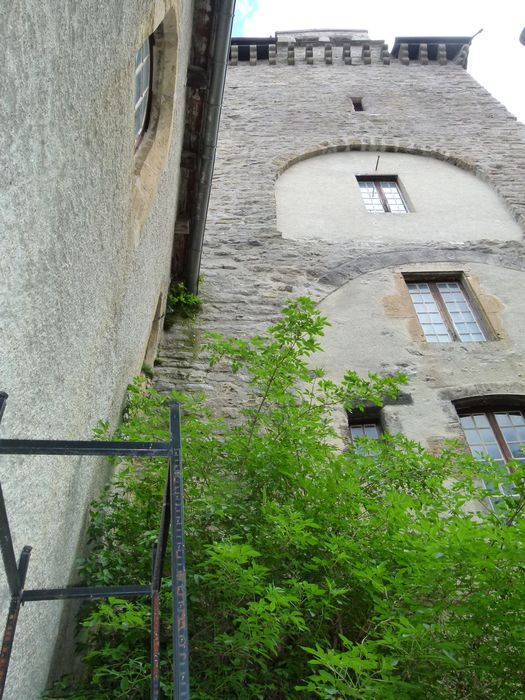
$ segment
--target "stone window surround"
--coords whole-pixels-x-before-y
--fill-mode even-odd
[[[421,283],[427,284],[442,322],[450,339],[442,342],[485,342],[494,338],[494,333],[478,300],[463,272],[455,273],[419,273],[403,273],[404,280],[410,293],[410,285]],[[457,284],[471,315],[479,330],[484,337],[477,341],[462,339],[460,334],[455,325],[448,305],[439,287],[440,283],[451,283],[453,282]],[[415,308],[418,319],[422,325],[420,315]],[[439,342],[441,341],[431,341],[425,336],[426,342]]]
[[[135,246],[139,242],[142,229],[151,209],[157,191],[159,180],[166,167],[170,148],[173,125],[175,88],[177,72],[177,48],[178,44],[177,21],[175,9],[171,8],[163,17],[156,13],[154,18],[143,26],[141,35],[137,42],[139,48],[148,36],[153,36],[152,49],[152,64],[154,68],[151,83],[151,102],[148,126],[135,153],[132,193],[133,234]],[[136,48],[132,56],[134,72]]]
[[[454,281],[459,282],[462,290],[485,337],[485,341],[467,343],[473,347],[482,346],[487,342],[495,342],[502,339],[502,330],[500,326],[497,333],[489,319],[487,311],[479,297],[478,290],[471,281],[470,276],[463,270],[423,270],[413,271],[404,269],[396,274],[401,278],[403,288],[406,292],[406,309],[410,311],[409,317],[413,317],[414,321],[411,325],[411,338],[430,350],[441,351],[444,347],[453,347],[463,342],[457,339],[449,343],[429,343],[426,339],[406,283],[415,282],[437,282]]]
[[[492,411],[497,408],[508,410],[522,410],[525,414],[525,383],[519,381],[515,383],[483,383],[450,387],[438,391],[439,400],[448,417],[451,433],[447,435],[447,439],[460,440],[465,446],[465,452],[469,452],[458,418],[459,413]]]
[[[394,409],[400,406],[410,406],[414,403],[411,394],[402,391],[394,398],[385,397],[381,407],[371,403],[367,403],[362,410],[345,410],[347,425],[347,432],[352,442],[352,437],[350,429],[352,425],[358,426],[367,424],[375,424],[378,429],[379,435],[388,432],[394,433],[399,432],[400,427],[396,419],[393,420],[390,414],[390,409]]]

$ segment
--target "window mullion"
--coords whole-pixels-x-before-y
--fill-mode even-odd
[[[506,441],[502,432],[499,426],[495,416],[493,412],[487,412],[486,415],[502,453],[506,462],[507,463],[513,459],[513,457],[507,445]]]
[[[383,207],[384,211],[389,213],[391,212],[389,204],[379,180],[374,181],[374,185],[378,194],[380,200]]]
[[[454,342],[458,342],[460,339],[456,331],[453,323],[436,283],[434,282],[427,282],[429,288],[440,313],[445,326],[449,335]]]

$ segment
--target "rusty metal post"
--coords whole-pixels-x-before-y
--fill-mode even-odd
[[[0,482],[0,547],[7,579],[12,598],[20,594],[21,584],[19,577],[18,568],[14,552],[13,544],[5,504],[2,488]]]
[[[25,545],[21,554],[17,572],[17,576],[20,586],[18,594],[12,596],[9,608],[0,655],[0,700],[3,698],[6,680],[19,613],[22,600],[21,592],[22,593],[30,557],[31,547]]]
[[[153,548],[153,559],[151,612],[152,616],[151,623],[151,700],[158,700],[160,692],[160,591],[162,576],[162,572],[168,540],[170,520],[170,496],[171,492],[170,481],[170,469],[168,461],[166,484],[162,506],[159,533],[158,539]]]
[[[171,557],[173,624],[173,666],[174,700],[189,700],[190,695],[189,686],[189,651],[188,642],[185,559],[184,536],[183,493],[180,424],[180,411],[178,403],[172,402],[170,406],[170,454],[169,458],[171,522],[171,542],[172,546]]]
[[[150,694],[151,700],[159,700],[160,692],[160,601],[159,586],[160,580],[159,578],[156,586],[155,573],[157,559],[158,543],[154,543],[152,550],[152,567],[153,571],[152,576],[151,607],[151,692]]]

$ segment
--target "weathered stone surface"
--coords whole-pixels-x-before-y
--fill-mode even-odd
[[[482,240],[459,243],[444,240],[393,244],[368,238],[364,230],[362,240],[334,241],[311,238],[299,241],[283,239],[276,227],[274,185],[280,172],[311,155],[355,149],[411,153],[450,162],[484,181],[499,195],[502,204],[523,229],[525,225],[525,190],[522,174],[525,168],[525,129],[459,65],[435,61],[405,65],[396,60],[391,63],[381,41],[377,43],[377,60],[368,65],[345,65],[343,46],[333,64],[317,61],[311,66],[301,63],[292,68],[283,60],[275,66],[259,65],[255,68],[239,64],[228,75],[202,270],[203,312],[194,322],[172,328],[164,337],[155,381],[160,388],[206,385],[210,403],[217,411],[235,415],[235,402],[243,398],[242,383],[224,373],[222,368],[207,369],[205,355],[198,355],[199,340],[210,330],[245,337],[263,331],[289,296],[310,294],[330,316],[333,312],[327,301],[336,290],[362,280],[371,295],[384,294],[394,271],[409,267],[452,270],[481,275],[487,265],[518,272],[525,270],[523,241]],[[453,381],[454,354],[466,352],[456,347],[448,350],[447,362],[441,367],[435,357],[429,361],[427,348],[406,338],[406,349],[393,356],[389,345],[403,346],[398,333],[406,333],[405,325],[386,321],[379,310],[372,321],[362,309],[346,332],[349,343],[367,336],[367,322],[378,332],[375,349],[361,349],[371,368],[386,371],[404,368],[413,378],[419,413],[422,401],[435,402],[438,390]],[[524,350],[518,335],[500,345],[489,344],[467,354],[472,365],[472,387],[494,366],[493,388],[510,384],[512,372],[525,393],[523,378],[515,375]],[[442,427],[444,434],[457,434],[457,424],[449,408],[443,406],[441,423],[421,425],[420,437],[432,445],[432,431]],[[414,407],[388,408],[390,424],[404,429],[414,418]],[[351,110],[350,95],[361,95],[367,111],[356,113]],[[521,303],[503,319],[507,329],[519,318]],[[465,383],[469,366],[463,365],[458,379]],[[490,294],[498,275],[490,275]],[[359,360],[362,356],[351,351],[347,358]],[[441,51],[438,61],[447,62]],[[385,278],[379,271],[390,270]],[[367,362],[357,362],[363,370]],[[345,56],[350,60],[350,45]]]

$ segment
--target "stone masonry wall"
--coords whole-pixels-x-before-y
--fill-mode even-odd
[[[164,335],[156,371],[156,386],[165,391],[172,387],[206,390],[211,404],[218,412],[235,415],[235,404],[242,395],[242,387],[220,368],[208,369],[205,355],[197,352],[207,330],[245,337],[264,330],[288,297],[306,293],[320,302],[346,283],[372,271],[428,262],[460,269],[469,264],[524,270],[523,242],[485,240],[464,244],[442,242],[403,245],[379,240],[340,241],[283,239],[276,226],[274,185],[278,174],[295,162],[315,154],[343,150],[403,151],[447,160],[484,180],[497,192],[511,215],[525,229],[525,129],[459,65],[380,63],[356,65],[314,63],[308,66],[303,59],[292,66],[278,60],[277,65],[240,63],[229,67],[202,268],[203,311],[195,321],[179,323]],[[350,97],[362,97],[365,112],[354,112]],[[414,372],[416,384],[424,371],[423,359]]]

